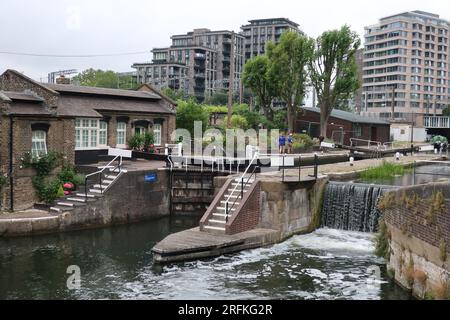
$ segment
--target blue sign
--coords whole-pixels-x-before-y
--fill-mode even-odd
[[[155,182],[157,179],[157,174],[155,173],[152,173],[145,175],[144,180],[146,182]]]

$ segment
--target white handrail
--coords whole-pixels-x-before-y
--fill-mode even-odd
[[[100,170],[96,172],[86,175],[85,178],[87,178],[94,175],[101,173],[103,173],[103,172],[106,168],[110,168],[112,163],[115,161],[120,157],[120,161],[119,164],[121,167],[122,163],[122,156],[120,155],[118,155],[105,166]]]
[[[257,158],[258,154],[256,151],[255,154],[244,172],[241,176],[239,180],[239,181],[243,181],[244,178],[252,164],[255,159]],[[239,182],[234,188],[226,200],[226,204],[228,204],[229,203],[231,198],[239,185]],[[228,212],[225,213],[228,214]]]

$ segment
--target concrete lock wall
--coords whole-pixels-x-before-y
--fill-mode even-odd
[[[279,230],[283,239],[295,234],[309,232],[317,228],[320,215],[323,194],[327,179],[320,179],[315,182],[283,183],[280,181],[261,181],[260,209],[261,207],[260,227],[265,228]]]
[[[404,287],[411,290],[414,295],[420,298],[450,299],[450,184],[442,182],[403,188],[397,191],[386,194],[380,201],[387,229],[385,237],[389,248],[387,259],[388,270],[398,283]]]

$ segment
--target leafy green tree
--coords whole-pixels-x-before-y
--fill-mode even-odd
[[[259,126],[259,124],[265,124],[267,123],[267,119],[258,112],[254,111],[251,111],[248,105],[246,104],[237,104],[239,105],[234,105],[233,110],[233,114],[241,116],[245,118],[247,122],[249,128],[257,129]],[[233,122],[233,117],[232,120]]]
[[[324,32],[316,41],[314,56],[310,63],[311,80],[318,97],[318,104],[321,110],[320,119],[320,132],[323,137],[326,137],[328,121],[333,108],[339,105],[344,101],[348,100],[351,95],[358,89],[359,85],[357,74],[357,67],[355,58],[355,54],[360,45],[360,40],[358,34],[350,30],[349,26],[344,26],[339,30],[333,30]]]
[[[137,86],[132,77],[133,76],[123,76],[113,71],[94,70],[93,68],[85,70],[72,79],[77,82],[82,86],[88,86],[108,88],[131,89],[135,89]]]
[[[234,129],[241,129],[245,130],[249,128],[249,125],[246,118],[242,116],[237,114],[233,114],[231,118],[231,122],[230,123],[231,127],[229,128]],[[224,123],[227,123],[228,117],[225,117]]]
[[[186,129],[190,132],[193,138],[194,132],[194,121],[201,121],[203,130],[207,129],[209,117],[208,113],[202,105],[197,103],[192,99],[187,101],[179,100],[178,99],[177,104],[176,124],[177,128],[181,128]]]
[[[262,109],[267,119],[271,121],[273,120],[273,111],[271,107],[272,100],[275,96],[274,83],[270,76],[270,61],[266,55],[260,55],[262,56],[257,56],[247,61],[244,67],[243,78],[244,83],[254,94],[256,98],[256,103],[258,110]]]
[[[227,93],[223,92],[216,92],[218,93],[214,93],[211,97],[207,97],[205,101],[206,104],[215,105],[227,105],[228,100],[228,96]]]
[[[444,116],[450,116],[450,105],[447,106],[447,107],[442,110],[443,117]]]
[[[308,37],[294,32],[290,31],[282,34],[279,44],[269,43],[267,47],[267,54],[270,61],[270,68],[269,72],[271,81],[274,83],[275,87],[276,96],[285,101],[287,105],[287,117],[288,127],[290,131],[294,131],[294,125],[298,107],[302,104],[305,94],[308,81],[308,72],[307,67],[311,60],[314,50],[314,41]]]

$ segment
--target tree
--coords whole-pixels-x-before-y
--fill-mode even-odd
[[[360,41],[356,32],[351,31],[348,26],[344,26],[339,30],[326,31],[316,40],[314,56],[310,64],[311,81],[316,91],[318,99],[318,104],[321,110],[320,117],[320,132],[321,136],[326,137],[328,121],[333,108],[341,104],[345,101],[358,89],[359,85],[357,74],[357,67],[355,57],[355,53],[359,47]]]
[[[270,61],[267,56],[263,55],[261,56],[257,56],[247,61],[244,67],[243,77],[243,81],[246,86],[251,89],[256,98],[258,109],[262,109],[267,119],[271,121],[273,120],[273,111],[271,107],[271,103],[274,97],[274,84],[270,76]]]
[[[165,95],[173,100],[186,100],[186,96],[185,96],[184,92],[178,90],[174,90],[170,88],[166,88],[162,90],[163,94],[165,94]]]
[[[212,95],[213,96],[208,97],[205,99],[205,103],[211,105],[226,105],[228,100],[228,98],[227,93],[223,92],[217,92]]]
[[[450,105],[447,106],[447,107],[442,110],[442,115],[445,116],[450,116]]]
[[[85,70],[72,79],[77,82],[82,86],[88,86],[108,88],[131,89],[135,89],[137,86],[132,77],[133,76],[123,76],[113,71],[107,70],[109,71],[98,70],[90,69]]]
[[[202,121],[202,126],[203,132],[207,128],[208,124],[208,114],[202,105],[198,104],[191,99],[187,101],[179,100],[177,102],[176,127],[182,129],[186,129],[190,132],[192,137],[194,137],[194,121]]]
[[[287,105],[287,117],[288,127],[290,131],[294,131],[294,125],[297,109],[302,103],[304,98],[308,81],[308,72],[307,67],[312,57],[314,48],[314,41],[308,37],[294,32],[290,31],[282,34],[280,41],[277,45],[269,42],[267,48],[267,54],[270,61],[270,68],[269,72],[271,81],[274,83],[276,95],[283,100]]]

